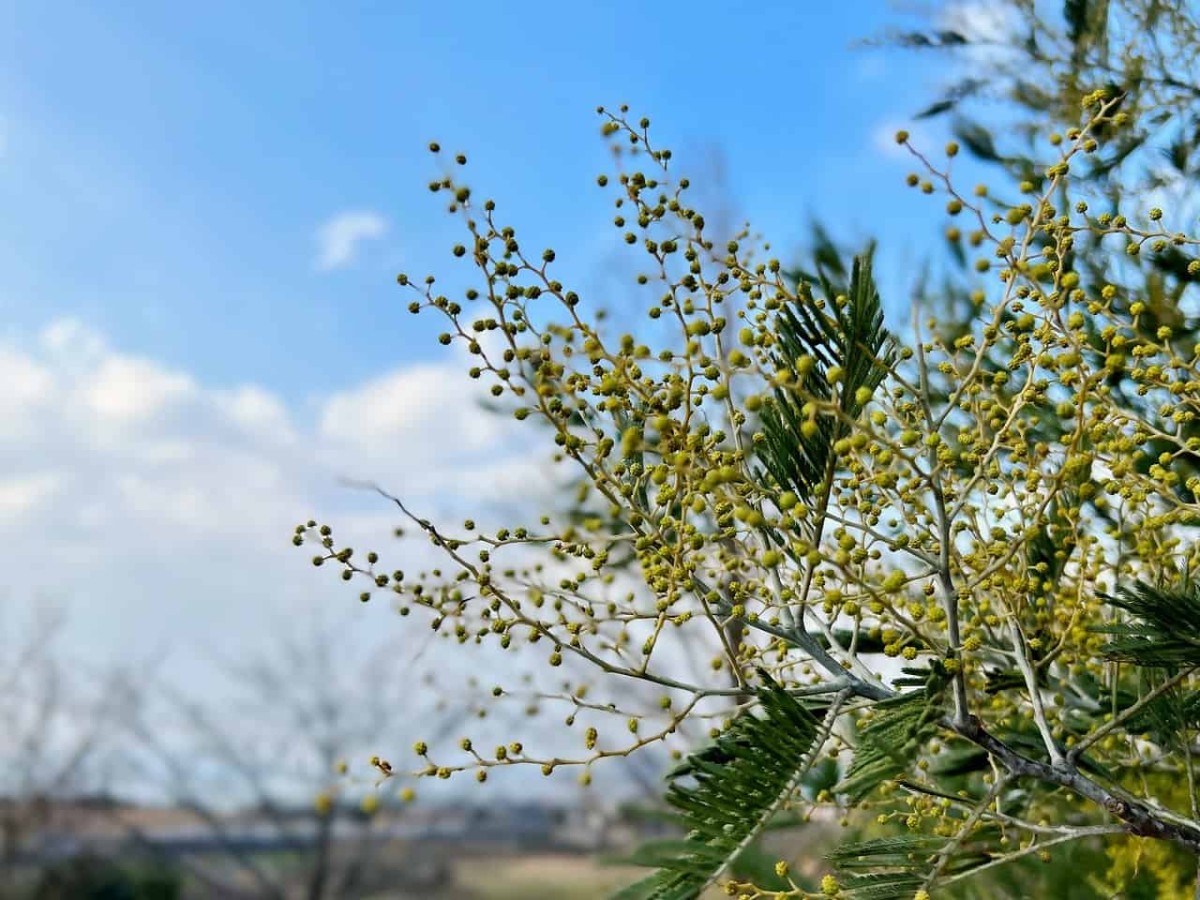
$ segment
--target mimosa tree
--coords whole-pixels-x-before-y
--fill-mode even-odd
[[[1083,95],[1077,125],[1044,134],[1042,179],[1010,186],[1017,202],[993,201],[987,188],[963,189],[952,174],[953,142],[937,156],[897,135],[920,167],[909,182],[969,225],[976,315],[950,339],[917,307],[909,341],[884,316],[868,253],[857,258],[843,280],[826,266],[804,279],[743,236],[717,247],[666,151],[651,144],[647,120],[602,111],[605,135],[627,147],[631,168],[598,184],[614,194],[617,227],[645,265],[636,290],[651,293],[647,323],[613,335],[555,275],[555,252],[526,249],[489,199],[481,204],[455,170],[431,185],[464,220],[468,238],[452,252],[475,262],[480,282],[457,300],[439,294],[436,279],[399,276],[416,312],[444,317],[443,344],[461,342],[475,359],[470,372],[521,421],[542,419],[558,460],[584,475],[598,514],[580,525],[544,520],[491,532],[430,521],[398,496],[384,495],[445,560],[427,573],[390,572],[378,555],[339,547],[329,525],[299,525],[294,542],[320,546],[313,560],[363,584],[362,598],[383,592],[464,647],[490,641],[514,653],[541,655],[551,671],[574,659],[616,690],[631,679],[657,687],[655,708],[598,701],[583,682],[563,694],[579,753],[548,756],[519,740],[496,748],[416,746],[422,774],[443,778],[515,764],[587,772],[601,760],[669,740],[685,720],[712,715],[712,742],[673,772],[666,794],[687,828],[687,839],[625,897],[685,899],[724,879],[729,865],[779,813],[824,804],[871,810],[882,836],[839,848],[819,896],[927,898],[941,888],[1081,839],[1145,842],[1181,883],[1193,876],[1200,838],[1193,757],[1200,720],[1200,591],[1191,532],[1200,523],[1199,480],[1184,464],[1200,447],[1190,425],[1200,407],[1200,348],[1176,347],[1171,327],[1139,328],[1146,304],[1096,277],[1078,255],[1184,255],[1188,273],[1200,273],[1196,236],[1163,230],[1161,210],[1094,213],[1085,201],[1059,203],[1075,169],[1133,125],[1121,97],[1102,88]],[[781,861],[772,885],[726,882],[733,896],[809,897]],[[697,641],[718,646],[710,677],[681,677],[676,648]],[[815,796],[801,785],[825,758],[840,760],[840,781]],[[635,567],[610,562],[631,552]]]

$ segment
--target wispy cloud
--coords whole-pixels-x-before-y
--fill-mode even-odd
[[[316,236],[318,251],[315,263],[316,270],[325,272],[344,268],[354,263],[362,243],[380,238],[387,232],[387,221],[381,214],[367,210],[348,210],[336,214],[319,227]]]

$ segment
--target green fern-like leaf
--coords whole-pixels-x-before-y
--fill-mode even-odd
[[[843,882],[841,896],[851,900],[910,900],[923,884],[923,880],[920,876],[906,872],[888,872],[852,876]]]
[[[945,845],[945,839],[924,835],[901,835],[843,844],[826,856],[840,869],[848,871],[876,867],[908,867],[916,858],[933,856]]]
[[[1110,659],[1147,667],[1173,667],[1200,666],[1200,590],[1197,585],[1185,582],[1173,587],[1163,587],[1140,582],[1131,587],[1121,589],[1115,594],[1101,594],[1104,600],[1128,613],[1133,621],[1100,627],[1094,630],[1115,637],[1105,646],[1105,653]]]
[[[817,231],[816,275],[801,271],[790,274],[799,282],[800,302],[782,307],[776,318],[776,343],[771,357],[775,368],[791,374],[790,384],[776,388],[770,401],[763,408],[759,459],[778,490],[790,490],[803,498],[812,498],[829,479],[836,442],[846,435],[865,405],[861,397],[875,392],[894,360],[894,342],[884,325],[881,301],[872,276],[870,250],[854,259],[847,284],[844,269],[827,235]],[[835,403],[837,415],[806,416],[802,408],[809,399],[821,404]],[[807,284],[815,279],[826,294],[825,308],[818,308]],[[836,390],[829,380],[829,370],[836,366],[843,372]],[[801,373],[796,362],[804,356],[813,360],[811,369]],[[801,436],[806,421],[812,421],[816,431],[809,436]]]
[[[946,859],[938,864],[939,858],[951,842],[946,838],[929,835],[898,835],[844,844],[827,856],[844,876],[840,880],[843,896],[851,900],[910,900],[918,889],[925,887],[936,864],[938,875],[961,874],[991,861],[997,851],[1000,834],[994,827],[984,825],[974,831],[969,840],[953,845]]]
[[[1169,688],[1147,702],[1142,699],[1152,690],[1161,690],[1164,682],[1178,673],[1173,667],[1138,668],[1132,690],[1122,689],[1116,691],[1112,698],[1118,710],[1122,711],[1142,701],[1142,707],[1123,723],[1123,730],[1132,735],[1144,736],[1158,745],[1185,754],[1193,732],[1200,727],[1200,694],[1181,683]]]
[[[670,846],[670,853],[652,856],[660,871],[616,894],[611,900],[694,900],[742,854],[767,825],[782,803],[794,793],[815,758],[823,728],[815,716],[762,672],[766,687],[759,694],[758,715],[748,711],[736,717],[730,727],[706,748],[694,754],[670,774],[666,800],[678,813],[687,834],[684,842]]]
[[[922,746],[937,729],[936,723],[941,714],[942,683],[932,676],[925,687],[877,704],[871,721],[862,729],[850,768],[842,782],[834,790],[849,796],[851,802],[859,801],[884,782],[900,776],[910,768]]]

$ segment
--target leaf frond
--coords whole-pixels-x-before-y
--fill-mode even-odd
[[[820,720],[764,673],[760,673],[766,686],[759,694],[758,712],[744,711],[712,744],[691,756],[668,775],[667,803],[675,809],[687,834],[685,840],[670,846],[671,852],[651,856],[660,871],[616,894],[611,900],[693,900],[734,862],[760,834],[783,802],[793,795],[814,760],[824,732]],[[837,707],[832,707],[827,714],[836,715]]]
[[[1129,614],[1134,621],[1096,627],[1094,631],[1115,637],[1103,649],[1109,659],[1151,668],[1200,666],[1200,592],[1197,585],[1181,580],[1177,585],[1163,586],[1140,582],[1131,587],[1121,588],[1114,594],[1100,594],[1102,599]]]
[[[966,841],[954,842],[949,838],[925,834],[898,835],[844,844],[827,856],[844,875],[841,881],[844,896],[853,900],[910,900],[918,889],[927,887],[931,872],[936,871],[944,875],[960,874],[990,862],[999,848],[999,830],[991,826],[984,825],[975,830]],[[940,860],[941,854],[948,854],[946,859]]]
[[[870,250],[854,258],[847,281],[846,270],[827,235],[817,230],[816,274],[796,270],[788,275],[798,282],[799,301],[781,308],[776,317],[776,343],[770,358],[777,371],[788,376],[763,407],[759,459],[767,476],[779,490],[788,490],[811,500],[828,480],[837,441],[844,437],[886,375],[895,359],[894,340],[884,326],[881,301],[872,275]],[[818,282],[826,295],[822,305],[812,297],[810,282]],[[835,367],[840,370],[839,377],[831,381],[830,374]],[[799,366],[800,359],[807,358],[807,371]],[[827,409],[816,414],[812,411],[821,405]],[[805,409],[810,400],[816,405]]]
[[[876,704],[870,722],[861,730],[852,763],[845,777],[834,791],[848,795],[850,803],[857,803],[886,781],[894,779],[908,770],[927,741],[937,729],[936,723],[941,714],[943,693],[941,684],[932,678],[925,687]]]

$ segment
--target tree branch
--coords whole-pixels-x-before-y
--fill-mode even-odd
[[[1126,823],[1126,831],[1134,835],[1169,841],[1200,856],[1200,827],[1189,823],[1167,821],[1161,814],[1145,804],[1131,798],[1122,798],[1083,775],[1071,764],[1052,765],[1023,756],[986,730],[977,716],[970,716],[965,723],[959,726],[948,720],[943,720],[943,725],[984,749],[1014,776],[1033,778],[1064,787],[1104,808],[1109,814]]]

